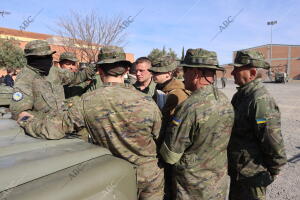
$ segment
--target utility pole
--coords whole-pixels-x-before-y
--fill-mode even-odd
[[[272,74],[271,70],[272,66],[272,29],[273,25],[277,24],[277,23],[276,19],[275,21],[271,21],[267,22],[268,23],[266,24],[271,26],[271,30],[270,45],[270,51],[269,58],[270,68],[268,73],[270,81],[271,79],[272,81],[272,77],[271,73]]]

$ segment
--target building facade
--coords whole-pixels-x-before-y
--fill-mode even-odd
[[[273,79],[276,72],[283,72],[287,73],[289,79],[292,80],[300,80],[300,45],[295,45],[275,44],[265,44],[267,45],[263,45],[255,47],[244,49],[241,50],[255,50],[259,51],[263,54],[266,59],[266,61],[270,63],[271,67],[271,72]],[[231,73],[233,69],[233,67],[229,65],[222,66],[226,68],[226,72],[225,77],[228,78],[232,78]],[[266,69],[265,71],[261,71],[262,78],[266,80],[268,80],[268,72]],[[234,58],[237,51],[233,51],[233,60]]]
[[[53,56],[54,65],[58,67],[58,62],[60,54],[66,51],[70,51],[74,52],[79,60],[79,62],[87,62],[86,58],[80,55],[80,49],[75,47],[67,47],[62,41],[63,38],[58,36],[51,35],[38,33],[23,31],[12,29],[0,27],[0,39],[12,39],[16,40],[19,46],[23,49],[28,42],[34,40],[46,40],[50,45],[52,50],[56,51],[56,52]],[[134,62],[134,55],[131,53],[126,53],[126,59],[132,62]],[[0,69],[0,76],[7,73],[5,69]],[[97,56],[97,53],[95,53],[95,56]]]

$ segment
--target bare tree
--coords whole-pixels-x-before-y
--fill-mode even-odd
[[[111,18],[101,17],[93,12],[89,14],[83,15],[76,12],[72,11],[68,17],[60,17],[57,23],[58,28],[54,31],[60,36],[60,40],[63,44],[65,50],[73,52],[83,61],[89,62],[93,62],[97,60],[98,51],[101,46],[112,45],[120,45],[124,44],[126,37],[126,33],[124,33],[125,28],[121,25],[126,20],[120,16],[116,16]]]

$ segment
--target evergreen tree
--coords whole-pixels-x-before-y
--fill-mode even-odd
[[[181,61],[185,60],[184,59],[185,55],[184,47],[182,48],[182,52]]]
[[[0,68],[8,68],[17,69],[26,66],[26,59],[25,59],[23,50],[18,46],[16,41],[12,39],[0,39]]]
[[[165,45],[162,49],[163,50],[161,50],[157,48],[152,49],[152,50],[148,56],[149,59],[152,60],[158,57],[165,56],[167,55],[172,57],[177,60],[178,58],[176,52],[170,48],[169,48],[167,52],[165,47]]]

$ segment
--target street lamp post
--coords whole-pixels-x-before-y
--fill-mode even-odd
[[[269,57],[270,61],[269,64],[270,62],[269,77],[270,81],[272,79],[271,74],[272,60],[272,29],[273,25],[277,24],[277,21],[270,21],[266,23],[268,24],[266,25],[270,25],[271,27],[271,35],[270,48],[270,52]]]

